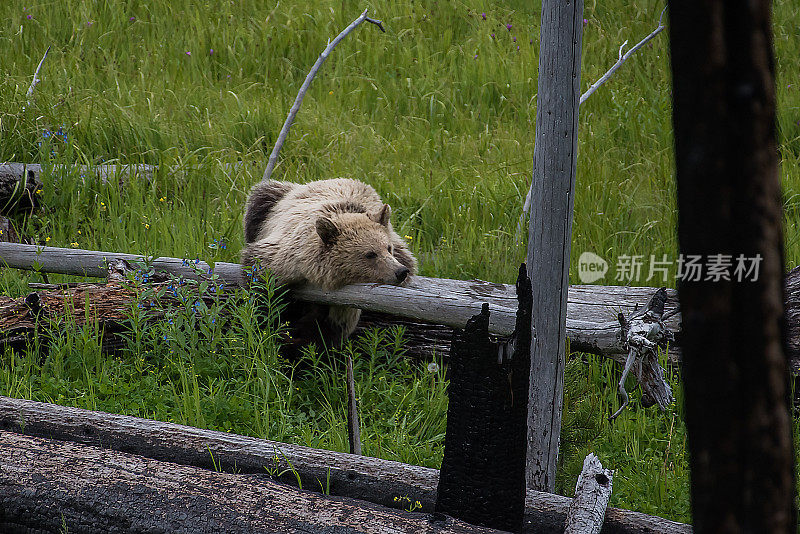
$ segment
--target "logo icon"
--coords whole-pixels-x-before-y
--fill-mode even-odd
[[[589,284],[598,281],[604,277],[608,270],[608,263],[601,257],[591,252],[586,251],[581,254],[578,261],[578,276],[581,282],[585,284]]]

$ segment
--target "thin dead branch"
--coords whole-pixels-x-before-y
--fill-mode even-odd
[[[34,73],[33,79],[31,84],[26,94],[27,102],[27,106],[31,105],[33,95],[35,88],[41,80],[39,77],[39,73],[51,47],[48,46]]]
[[[267,167],[261,180],[265,181],[269,180],[276,165],[279,153],[284,143],[305,95],[313,80],[319,70],[335,46],[359,25],[365,21],[375,24],[383,32],[385,32],[381,21],[367,17],[368,10],[364,10],[364,12],[337,36],[333,41],[329,42],[314,64],[301,87],[284,124],[271,154],[269,158]]]

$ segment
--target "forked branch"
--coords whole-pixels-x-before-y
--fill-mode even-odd
[[[599,79],[593,84],[589,88],[586,92],[582,94],[579,101],[580,106],[603,84],[611,77],[622,64],[626,61],[638,50],[660,33],[665,27],[663,23],[663,17],[667,8],[665,7],[662,11],[659,19],[659,23],[657,28],[638,43],[623,54],[624,48],[628,42],[627,40],[620,46],[618,54],[618,59],[612,67]],[[523,212],[520,216],[517,229],[518,241],[521,236],[521,232],[524,221],[525,214],[529,213],[531,203],[532,187],[531,183],[523,207]]]

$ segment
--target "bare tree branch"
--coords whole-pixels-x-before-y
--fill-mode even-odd
[[[375,24],[383,32],[385,32],[381,21],[367,17],[368,10],[366,10],[346,28],[332,41],[327,45],[313,66],[301,87],[284,124],[271,154],[269,158],[267,167],[261,180],[265,181],[269,180],[277,162],[278,155],[284,143],[305,95],[311,83],[319,70],[335,46],[360,24],[365,21]]]
[[[33,79],[31,84],[26,94],[27,102],[27,106],[31,106],[32,96],[35,88],[41,80],[39,77],[39,73],[51,47],[48,46],[34,73]]]
[[[659,23],[657,28],[629,50],[623,54],[623,49],[628,42],[627,40],[621,45],[619,49],[617,62],[599,79],[593,84],[589,88],[586,92],[581,95],[579,105],[583,104],[596,90],[610,78],[621,65],[631,57],[634,53],[660,33],[665,27],[663,23],[663,16],[667,8],[665,7],[662,11],[659,19]],[[518,241],[521,236],[521,230],[524,223],[525,214],[529,213],[531,203],[532,185],[530,186],[523,207],[523,212],[518,223],[517,231]]]
[[[629,50],[623,54],[623,50],[628,41],[626,40],[620,47],[617,62],[599,79],[593,84],[589,88],[580,98],[580,104],[582,104],[604,83],[613,75],[618,68],[638,50],[661,32],[665,27],[663,23],[663,16],[667,8],[665,7],[662,11],[659,19],[659,23],[657,28]]]

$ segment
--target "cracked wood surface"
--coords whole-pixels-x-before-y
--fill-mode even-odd
[[[167,462],[213,470],[215,465],[223,471],[249,475],[266,473],[265,466],[284,471],[291,465],[300,475],[304,488],[315,490],[330,477],[330,494],[396,507],[395,496],[405,496],[421,502],[423,512],[433,512],[439,475],[439,470],[386,460],[317,449],[182,425],[0,396],[0,430],[33,436],[102,447]],[[523,533],[561,534],[571,499],[563,496],[527,490]],[[603,534],[661,533],[668,534],[686,534],[691,532],[691,526],[636,512],[609,507],[606,513]],[[294,474],[286,473],[280,480],[289,483],[294,482]],[[7,453],[0,452],[0,472],[4,467]],[[0,451],[10,451],[4,445],[0,445]]]

